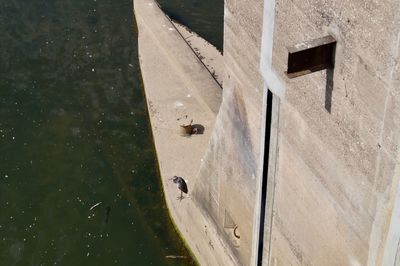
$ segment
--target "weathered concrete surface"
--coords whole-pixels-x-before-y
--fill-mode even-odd
[[[278,74],[286,89],[285,99],[280,104],[279,117],[280,121],[275,195],[273,211],[272,235],[265,238],[271,240],[271,250],[265,252],[270,255],[272,265],[383,265],[384,257],[392,256],[392,263],[397,251],[398,240],[389,242],[391,232],[399,232],[392,219],[398,188],[398,181],[400,133],[400,100],[398,83],[400,38],[400,2],[396,0],[379,2],[369,1],[327,1],[323,0],[299,1],[278,0],[274,2],[275,10],[274,33],[265,37],[273,40],[272,61],[272,71]],[[287,47],[331,33],[338,41],[334,73],[320,72],[289,80],[284,73],[287,67]],[[384,255],[390,246],[391,255]],[[334,81],[329,85],[329,78]],[[331,84],[333,91],[329,92]]]
[[[166,201],[172,218],[179,230],[201,265],[236,265],[234,257],[226,246],[213,224],[200,210],[191,197],[192,191],[198,182],[196,177],[215,122],[215,117],[221,103],[221,88],[180,35],[170,21],[162,12],[153,0],[134,0],[134,10],[138,26],[140,64],[159,164]],[[194,124],[201,124],[205,129],[204,134],[184,138],[180,133],[180,125],[190,122],[192,118]],[[178,202],[179,191],[176,185],[169,179],[175,175],[181,176],[187,180],[189,195],[182,200]]]
[[[271,64],[266,72],[277,74],[267,86],[281,85],[270,90],[280,92],[281,101],[274,113],[276,124],[270,155],[271,169],[275,169],[273,182],[269,182],[270,196],[265,227],[264,264],[281,265],[381,265],[385,262],[393,262],[397,257],[400,229],[399,223],[400,203],[398,187],[400,131],[399,61],[400,47],[400,2],[393,0],[378,3],[371,1],[334,1],[316,0],[310,1],[266,0],[274,13],[262,13],[263,1],[249,0],[226,0],[224,50],[225,71],[223,101],[206,156],[199,173],[200,185],[195,187],[194,195],[196,200],[211,217],[242,264],[248,265],[252,259],[253,217],[257,203],[256,193],[262,167],[261,158],[263,131],[263,81],[260,75],[260,60],[262,25],[263,16],[270,17],[273,29],[265,38],[270,40]],[[338,41],[334,73],[324,71],[289,80],[284,73],[287,67],[287,47],[331,33]],[[241,238],[239,243],[233,239],[231,231],[225,225],[228,219],[240,229]]]
[[[188,28],[174,21],[172,22],[176,28],[185,40],[193,50],[202,62],[204,63],[218,83],[222,86],[223,81],[224,71],[223,57],[220,51],[214,46],[202,38],[197,34]]]
[[[174,71],[180,74],[187,87],[199,88],[192,91],[198,100],[203,106],[205,109],[214,114],[218,112],[221,100],[220,94],[216,93],[214,80],[209,78],[209,73],[198,58],[193,59],[193,53],[186,43],[181,41],[182,39],[169,19],[163,15],[164,20],[150,20],[157,15],[155,14],[146,14],[152,17],[148,19],[142,13],[136,10],[154,10],[160,10],[155,1],[134,1],[135,7],[135,14],[138,19],[147,19],[142,25],[142,29],[147,29],[154,42],[157,42],[159,50],[163,51],[167,59],[172,62],[173,68],[165,70],[164,75],[171,75]],[[166,42],[165,40],[173,33],[178,41],[172,42]],[[150,41],[149,43],[143,43],[142,47],[145,48],[145,46],[151,45]],[[147,5],[145,9],[141,7]],[[192,64],[195,59],[196,64]]]
[[[205,159],[200,170],[199,177],[200,183],[195,187],[194,196],[199,205],[203,206],[203,210],[211,216],[222,235],[242,265],[250,265],[252,257],[253,231],[254,227],[253,218],[256,205],[256,195],[260,171],[259,167],[263,95],[263,82],[259,70],[261,43],[262,11],[263,0],[242,1],[226,0],[225,5],[224,38],[224,65],[225,69],[223,99]],[[231,224],[237,227],[240,234],[240,240],[235,239]]]
[[[212,258],[202,264],[218,265],[234,263],[236,258],[242,266],[253,262],[257,240],[255,233],[259,187],[262,170],[263,132],[265,98],[264,81],[274,91],[282,92],[275,95],[270,160],[273,171],[269,173],[263,263],[269,265],[398,265],[400,256],[398,244],[400,240],[400,115],[400,1],[394,0],[381,2],[354,0],[336,1],[318,0],[302,1],[276,0],[226,0],[224,42],[224,83],[223,100],[217,116],[219,101],[209,103],[214,97],[204,75],[197,79],[198,67],[194,72],[184,47],[174,42],[165,42],[176,32],[163,21],[147,21],[156,6],[149,0],[134,2],[149,14],[138,18],[140,32],[146,33],[141,36],[142,68],[159,158],[163,158],[160,165],[168,203],[180,229],[199,258]],[[284,75],[287,65],[287,47],[331,33],[338,40],[334,72],[318,72],[290,80]],[[177,125],[171,126],[176,118],[187,114],[205,125],[208,134],[183,140],[175,133]],[[183,200],[180,206],[170,193],[177,189],[164,178],[176,174],[188,178],[193,200]],[[271,80],[263,80],[259,66],[264,45],[271,51],[268,64],[261,64]],[[229,263],[216,253],[221,252],[231,258]],[[190,158],[178,158],[188,153],[188,146],[193,147],[190,151]],[[161,73],[161,77],[148,76],[144,73]],[[211,238],[214,251],[209,246],[206,236]],[[234,227],[240,235],[240,240],[234,237]],[[213,230],[203,234],[204,225]],[[263,39],[271,42],[262,45],[261,37],[264,32]],[[173,76],[166,75],[165,69],[171,70]],[[184,98],[187,93],[195,96],[188,99]],[[176,162],[189,160],[184,166]],[[263,2],[268,8],[263,15]],[[265,31],[265,25],[271,25],[270,30]],[[271,18],[263,24],[263,18]],[[206,93],[200,90],[205,85]]]

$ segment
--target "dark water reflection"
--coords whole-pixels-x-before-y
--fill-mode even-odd
[[[165,12],[173,19],[190,28],[215,46],[222,52],[223,47],[223,27],[224,5],[224,0],[157,0]]]
[[[165,208],[155,160],[145,103],[140,86],[131,0],[0,0],[0,211],[0,265],[189,265],[193,263],[192,259],[178,260],[167,260],[166,255],[188,255],[187,251],[173,229]],[[92,206],[100,202],[92,211]]]

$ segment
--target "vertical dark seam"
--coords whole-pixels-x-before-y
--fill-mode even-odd
[[[261,195],[261,204],[259,229],[258,244],[259,242],[258,249],[258,254],[257,265],[262,265],[263,256],[264,240],[264,232],[265,218],[266,202],[267,186],[269,167],[270,142],[271,137],[272,117],[272,111],[273,95],[272,93],[268,88],[267,93],[267,100],[266,123],[265,138],[264,147],[265,145],[264,152],[263,169]]]

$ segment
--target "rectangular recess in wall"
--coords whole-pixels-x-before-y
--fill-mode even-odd
[[[303,42],[296,45],[288,48],[288,68],[286,73],[289,78],[293,78],[311,73],[325,69],[332,69],[334,68],[336,41],[332,36],[329,35],[324,37]]]

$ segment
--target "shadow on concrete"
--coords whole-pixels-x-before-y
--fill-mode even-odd
[[[203,125],[199,124],[193,124],[192,127],[196,133],[193,134],[200,134],[200,135],[204,134],[205,128]]]
[[[332,97],[334,82],[333,83],[334,69],[332,68],[328,68],[326,71],[326,82],[325,101],[325,109],[330,113],[331,113],[332,103]]]

